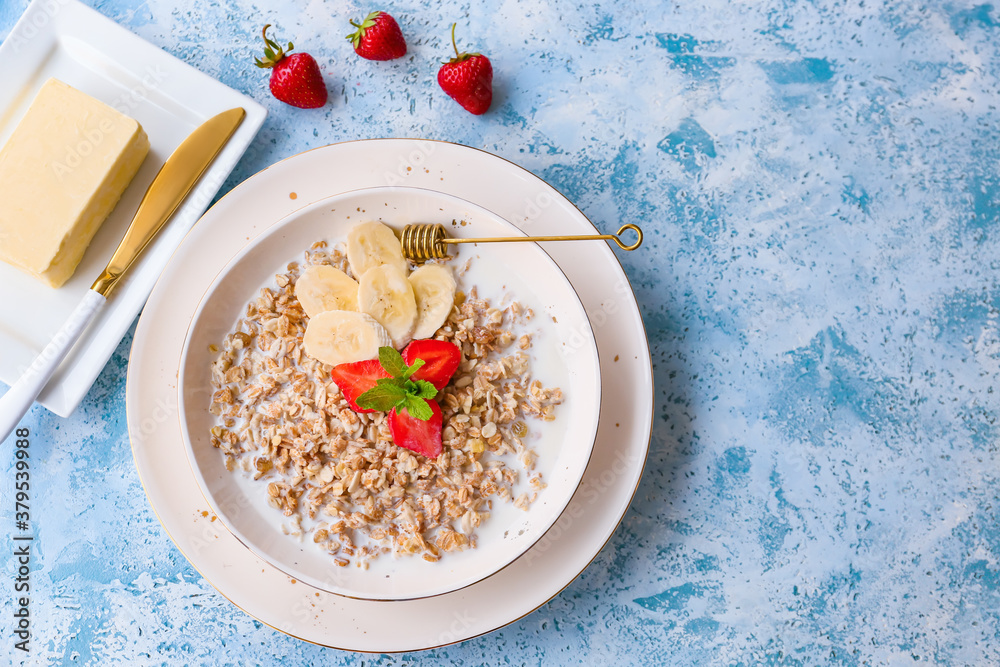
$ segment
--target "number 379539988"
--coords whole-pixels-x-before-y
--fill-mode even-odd
[[[30,471],[29,456],[30,442],[28,438],[30,434],[29,428],[20,428],[16,430],[15,469],[15,521],[30,521],[29,510]]]

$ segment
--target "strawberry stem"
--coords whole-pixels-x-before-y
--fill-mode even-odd
[[[349,19],[350,25],[357,29],[347,36],[347,40],[351,42],[356,49],[363,38],[367,30],[376,25],[376,19],[383,13],[379,11],[375,11],[370,13],[363,19],[356,23],[353,19]]]
[[[477,52],[470,53],[468,52],[459,52],[456,41],[455,34],[457,23],[453,23],[451,29],[451,37],[453,46],[455,53],[455,57],[443,62],[446,64],[453,64],[461,62],[475,56],[482,55]]]
[[[262,36],[265,42],[264,59],[254,57],[255,62],[258,67],[265,68],[272,68],[283,58],[286,52],[291,51],[294,47],[290,41],[284,49],[275,41],[267,37],[266,31],[271,27],[271,24],[266,24],[262,30]]]

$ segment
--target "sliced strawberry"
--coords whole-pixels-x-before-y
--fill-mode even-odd
[[[423,380],[431,382],[439,391],[446,386],[457,369],[461,361],[461,349],[452,342],[429,339],[412,341],[404,350],[402,354],[404,361],[407,365],[413,365],[417,359],[422,359],[426,363],[410,378],[414,380]]]
[[[378,379],[390,377],[380,364],[379,359],[370,360],[340,364],[334,367],[331,373],[332,378],[348,401],[352,410],[356,412],[374,412],[377,410],[360,408],[355,401],[362,394],[375,386]]]
[[[436,458],[442,453],[442,425],[443,419],[440,407],[436,400],[432,399],[427,401],[431,408],[433,413],[432,417],[425,421],[410,417],[405,408],[394,408],[389,414],[389,426],[391,435],[395,444],[430,458]]]

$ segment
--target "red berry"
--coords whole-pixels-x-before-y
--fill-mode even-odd
[[[358,406],[356,401],[359,396],[375,386],[378,379],[390,377],[384,369],[378,359],[340,364],[333,368],[331,375],[333,379],[350,405],[351,409],[357,412],[376,412],[372,409],[363,409]]]
[[[380,61],[396,59],[406,54],[407,49],[404,37],[397,23],[393,17],[385,12],[376,11],[369,14],[360,24],[350,21],[351,25],[357,30],[347,36],[348,41],[352,42],[354,49],[358,55],[366,59]]]
[[[328,93],[318,65],[313,57],[306,53],[285,54],[294,48],[291,42],[284,49],[277,43],[266,37],[266,31],[271,25],[265,25],[263,32],[265,43],[264,58],[254,58],[258,67],[272,69],[270,80],[270,89],[275,98],[290,105],[301,108],[316,108],[324,106],[327,101]]]
[[[402,352],[403,359],[406,364],[412,366],[417,359],[421,359],[426,363],[410,378],[414,380],[423,380],[431,382],[439,391],[446,386],[457,369],[461,361],[461,350],[455,343],[430,339],[412,341]]]
[[[394,408],[389,414],[389,427],[394,444],[431,458],[437,458],[442,452],[442,427],[443,419],[440,407],[436,400],[431,399],[427,401],[432,410],[432,417],[427,420],[421,420],[411,417],[405,409]]]
[[[492,101],[492,83],[493,73],[491,63],[487,57],[478,53],[459,53],[455,41],[455,23],[452,27],[452,41],[456,56],[441,66],[438,73],[438,81],[441,88],[464,108],[473,114],[480,115],[488,110]]]

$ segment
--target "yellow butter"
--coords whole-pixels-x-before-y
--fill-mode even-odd
[[[55,287],[59,287],[71,277],[92,239],[138,170],[149,149],[148,137],[137,121],[56,79],[48,79],[0,153],[0,259],[13,265]]]

